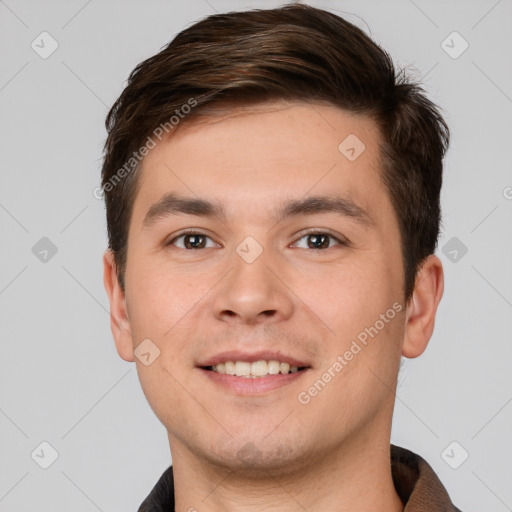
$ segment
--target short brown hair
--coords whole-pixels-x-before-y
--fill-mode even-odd
[[[140,150],[160,126],[169,134],[175,128],[174,117],[184,124],[219,103],[250,103],[277,100],[320,101],[369,117],[375,121],[382,135],[381,156],[382,177],[398,219],[404,267],[404,293],[407,300],[411,297],[418,268],[424,259],[436,249],[440,225],[440,192],[442,181],[442,161],[449,143],[449,130],[436,105],[428,99],[420,85],[409,80],[403,71],[397,72],[389,55],[354,25],[332,13],[306,5],[292,4],[276,9],[246,11],[212,15],[196,23],[180,33],[157,54],[140,63],[129,76],[128,84],[109,112],[106,121],[108,136],[105,144],[102,185],[105,196],[109,245],[114,254],[119,282],[124,289],[128,231],[137,185]]]

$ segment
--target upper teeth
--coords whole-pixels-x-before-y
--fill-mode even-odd
[[[211,368],[217,372],[223,374],[233,375],[245,377],[260,377],[268,375],[274,375],[279,373],[286,374],[299,371],[297,366],[290,366],[288,363],[275,360],[264,361],[264,360],[254,362],[236,361],[229,361],[215,365]]]

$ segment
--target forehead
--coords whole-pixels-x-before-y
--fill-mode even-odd
[[[387,207],[387,194],[382,185],[379,154],[380,134],[373,120],[367,117],[350,113],[331,105],[316,103],[294,103],[279,101],[259,105],[239,106],[216,114],[187,120],[168,138],[157,144],[142,161],[139,191],[135,206],[142,204],[147,208],[171,190],[189,196],[208,197],[224,204],[228,216],[230,212],[230,205],[259,216],[272,203],[282,202],[283,198],[295,199],[309,195],[324,195],[339,192],[371,210]]]
[[[302,161],[306,164],[310,161],[322,161],[330,157],[333,162],[342,154],[348,161],[354,162],[364,151],[367,162],[374,156],[380,142],[380,134],[375,123],[370,117],[351,113],[329,104],[310,102],[293,102],[281,100],[252,105],[224,106],[216,106],[207,110],[207,114],[198,113],[190,120],[185,119],[169,139],[175,146],[192,145],[201,140],[201,145],[215,142],[215,154],[211,152],[214,148],[208,147],[211,156],[221,156],[220,152],[229,152],[229,159],[238,165],[251,161],[263,161],[267,158],[287,162]],[[202,147],[196,146],[197,154],[188,156],[200,156]],[[345,151],[350,149],[356,149],[355,153]],[[262,145],[267,149],[261,153]],[[260,173],[264,170],[260,165]]]

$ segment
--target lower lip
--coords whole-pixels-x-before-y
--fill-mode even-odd
[[[210,380],[228,390],[240,395],[255,395],[274,390],[300,379],[303,374],[307,372],[307,369],[292,373],[286,374],[268,375],[264,377],[249,378],[243,377],[239,377],[226,374],[222,374],[212,370],[207,370],[199,368]]]

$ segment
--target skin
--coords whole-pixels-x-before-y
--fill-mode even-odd
[[[173,461],[177,512],[258,511],[400,511],[404,506],[396,493],[391,476],[389,453],[392,414],[400,356],[417,357],[424,351],[433,332],[436,309],[443,293],[443,272],[440,260],[432,254],[419,270],[412,299],[406,305],[398,221],[380,177],[378,151],[380,135],[373,120],[322,104],[274,102],[250,107],[236,107],[228,115],[183,123],[172,136],[158,144],[144,159],[129,229],[125,292],[119,285],[111,252],[104,255],[104,281],[110,302],[112,331],[120,358],[136,362],[140,382],[150,405],[167,430]],[[279,350],[309,364],[311,368],[292,383],[258,396],[241,396],[216,386],[196,365],[221,351],[236,349],[244,351]],[[271,213],[285,200],[334,193],[347,196],[369,213],[369,226],[335,212],[291,217],[277,224]],[[166,215],[144,229],[143,220],[149,208],[168,192],[220,201],[226,209],[227,220],[192,215]],[[298,394],[313,385],[351,345],[359,333],[376,322],[396,302],[404,307],[323,389],[306,404],[299,403]],[[337,148],[349,134],[355,134],[367,147],[355,161],[349,161]],[[160,356],[147,367],[134,355],[134,349],[148,337],[160,349]],[[248,236],[252,236],[264,250],[252,264],[241,258],[235,248]],[[185,249],[186,238],[174,239],[189,227],[205,233],[206,249]],[[327,248],[310,247],[304,229],[334,235]],[[242,447],[249,458],[240,456]],[[348,246],[336,241],[348,239]]]

